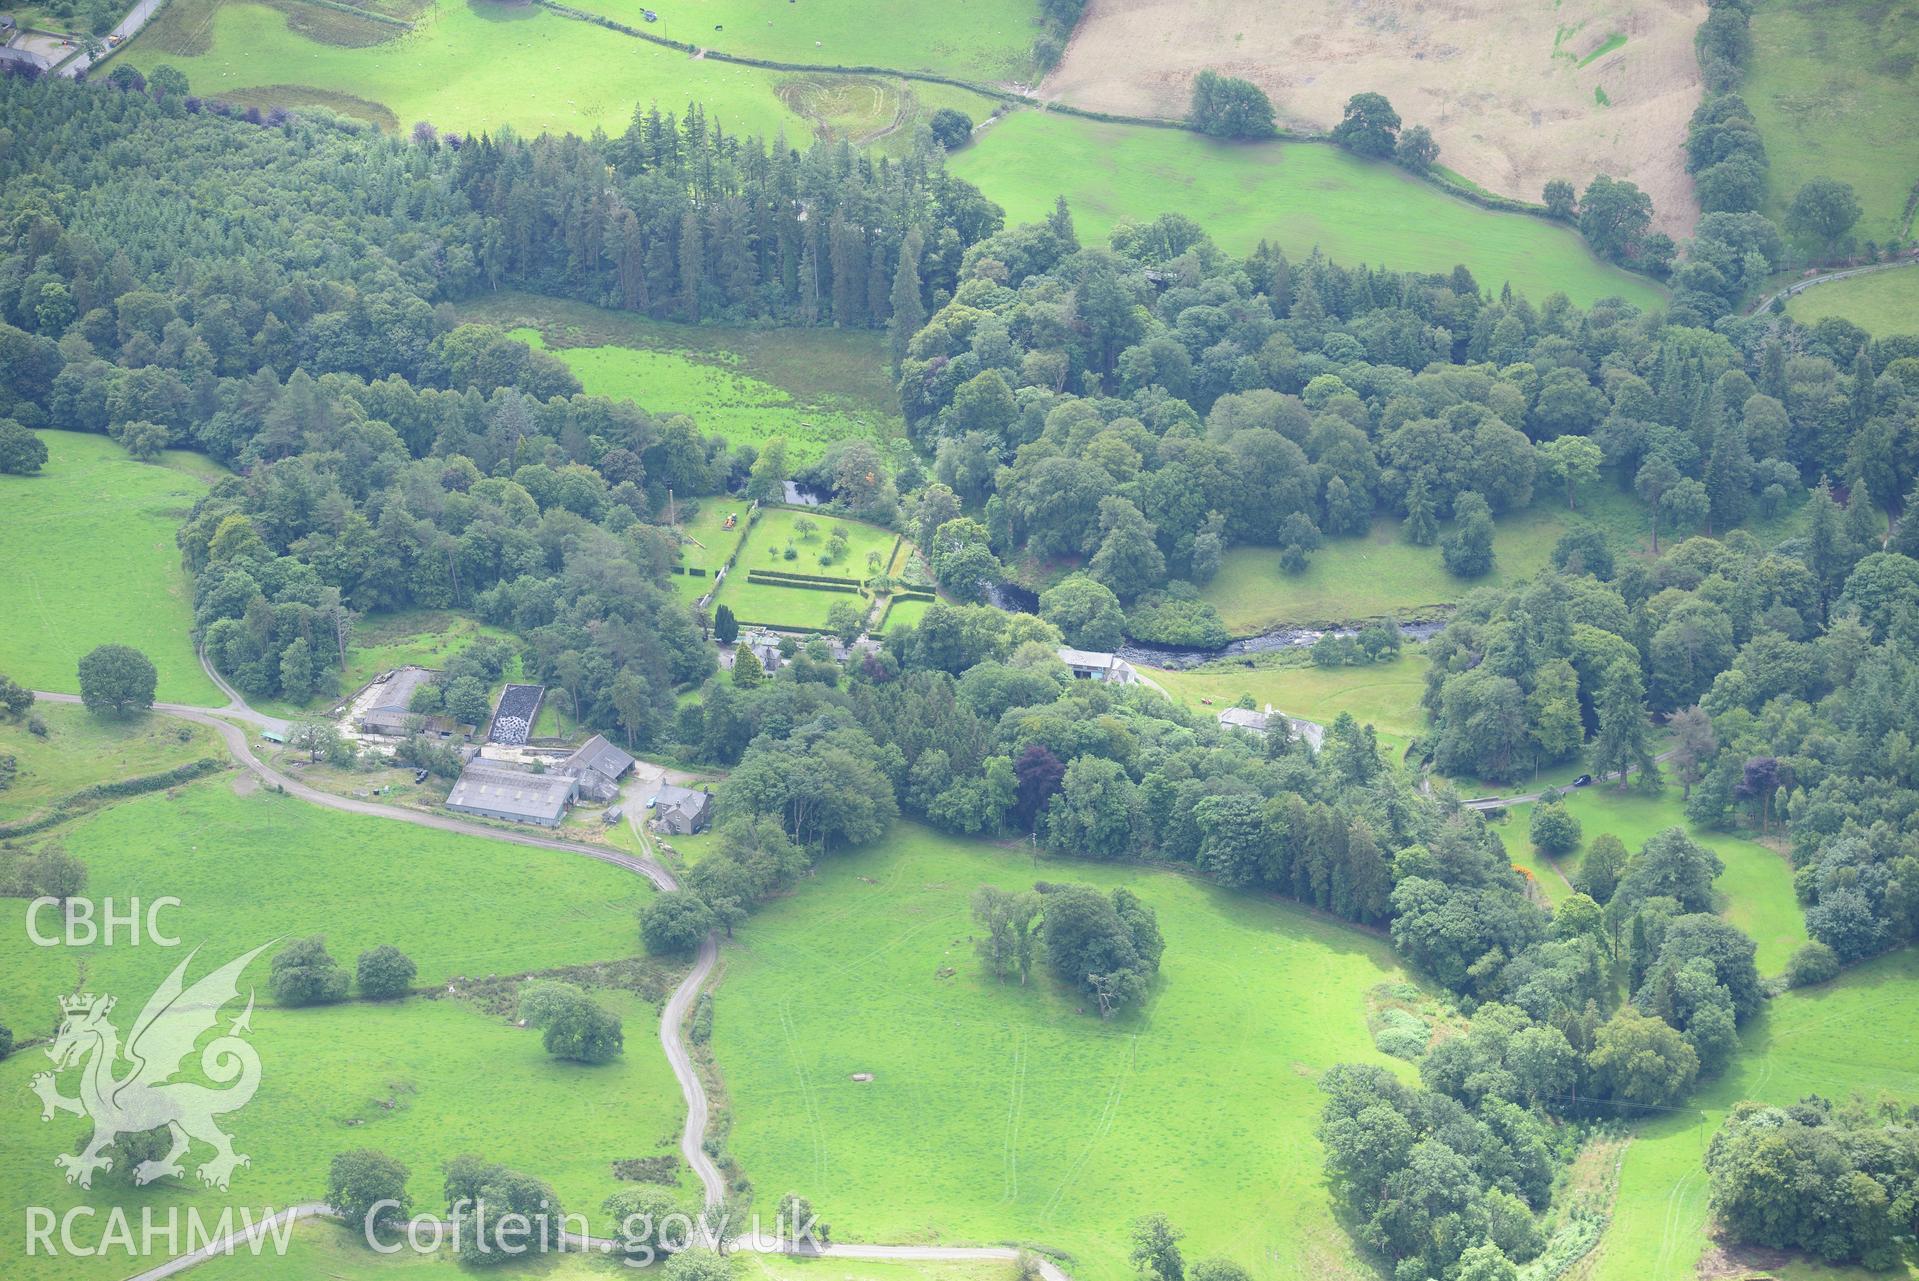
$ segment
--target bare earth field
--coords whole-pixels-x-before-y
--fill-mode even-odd
[[[1599,172],[1632,180],[1653,197],[1658,227],[1679,237],[1698,215],[1680,153],[1688,119],[1701,94],[1692,39],[1707,10],[1699,0],[1305,0],[1281,7],[1264,0],[1091,0],[1064,57],[1042,87],[1045,94],[1086,108],[1176,118],[1186,112],[1192,77],[1207,68],[1256,82],[1272,97],[1282,123],[1301,130],[1329,130],[1352,94],[1370,89],[1385,93],[1406,122],[1427,124],[1441,146],[1441,163],[1493,192],[1537,202],[1546,181],[1565,177],[1581,187]]]

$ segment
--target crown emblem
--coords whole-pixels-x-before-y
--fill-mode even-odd
[[[113,1004],[113,997],[99,997],[93,994],[83,994],[60,998],[60,1004],[63,1014],[69,1016],[82,1016],[94,1012],[96,1008],[103,1014],[110,1010]]]

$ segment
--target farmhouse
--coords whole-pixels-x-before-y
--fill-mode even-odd
[[[655,823],[663,830],[674,835],[690,835],[702,831],[709,825],[712,796],[707,792],[666,784],[661,787],[654,801]]]
[[[448,809],[478,816],[557,828],[569,805],[577,798],[579,783],[573,776],[556,772],[540,774],[514,769],[493,761],[478,759],[469,762],[456,782],[446,802]]]
[[[613,745],[601,735],[595,735],[558,764],[558,772],[572,776],[578,781],[580,796],[600,802],[611,801],[618,793],[618,780],[633,766],[635,758]]]
[[[1058,656],[1069,668],[1074,678],[1117,684],[1140,684],[1140,675],[1130,663],[1113,653],[1082,650],[1063,646],[1058,651]]]
[[[1325,731],[1323,726],[1315,722],[1277,712],[1269,703],[1263,711],[1239,708],[1228,708],[1218,713],[1217,720],[1224,727],[1241,729],[1264,736],[1275,720],[1282,722],[1290,732],[1316,750],[1322,745]]]

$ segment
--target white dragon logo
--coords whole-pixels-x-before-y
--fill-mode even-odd
[[[206,1078],[228,1088],[215,1090],[192,1081],[171,1081],[201,1036],[216,1025],[221,1008],[238,997],[237,982],[242,970],[271,943],[239,957],[185,989],[182,978],[197,949],[178,965],[142,1009],[122,1052],[116,1030],[107,1019],[116,1001],[87,995],[60,999],[64,1019],[53,1044],[45,1051],[57,1066],[32,1078],[32,1088],[42,1101],[44,1122],[60,1110],[91,1118],[95,1128],[83,1152],[55,1157],[69,1182],[89,1189],[95,1169],[112,1169],[112,1158],[101,1154],[118,1136],[168,1128],[173,1145],[161,1160],[144,1160],[133,1170],[136,1185],[183,1173],[179,1161],[195,1139],[212,1146],[216,1153],[196,1171],[205,1184],[226,1190],[234,1169],[251,1161],[233,1150],[232,1138],[215,1123],[215,1117],[238,1110],[255,1095],[261,1076],[259,1055],[242,1036],[249,1031],[254,999],[249,991],[246,1010],[202,1050],[199,1067]],[[78,1099],[61,1096],[55,1075],[87,1059],[81,1075]],[[132,1068],[123,1075],[114,1074],[123,1055]]]

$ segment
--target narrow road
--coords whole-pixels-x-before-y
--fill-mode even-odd
[[[671,872],[653,857],[470,823],[450,816],[420,812],[317,790],[272,768],[253,753],[246,730],[220,717],[230,715],[265,728],[286,723],[254,711],[201,657],[208,674],[229,697],[229,707],[219,710],[157,702],[151,710],[214,729],[236,760],[255,775],[294,796],[328,808],[452,832],[585,856],[643,875],[661,892],[679,888]],[[659,1042],[679,1085],[688,1111],[680,1145],[683,1157],[700,1180],[708,1207],[724,1199],[725,1179],[703,1145],[710,1108],[697,1068],[680,1030],[718,960],[718,934],[703,940],[691,969],[662,1008]],[[1020,1252],[1008,1247],[850,1245],[805,1246],[782,1244],[777,1252],[813,1257],[909,1261],[1013,1260]],[[129,1281],[162,1281],[263,1233],[266,1227],[257,1224],[251,1233],[237,1232],[207,1248],[171,1259],[133,1276]],[[332,1212],[323,1203],[308,1203],[282,1211],[296,1220]],[[1050,1260],[1037,1256],[1044,1281],[1071,1281],[1067,1274]],[[35,699],[75,705],[81,701],[76,695],[35,691]],[[611,1243],[589,1237],[583,1242],[594,1251],[610,1247]],[[643,846],[651,848],[650,836],[637,826]]]
[[[1472,798],[1461,802],[1462,808],[1481,811],[1503,808],[1536,802],[1549,790],[1558,793],[1574,790],[1568,785],[1541,789],[1531,793],[1507,796],[1496,796]],[[1658,754],[1653,758],[1655,764],[1663,763],[1676,754],[1678,749],[1674,748]],[[1429,775],[1421,774],[1420,789],[1430,794],[1431,784]],[[1606,776],[1601,776],[1594,784],[1605,781]],[[1634,769],[1629,768],[1625,775],[1630,776]]]
[[[121,43],[132,39],[158,12],[168,0],[140,0],[108,33],[108,38],[119,36]],[[103,52],[97,57],[82,52],[58,68],[58,74],[71,79],[86,72],[97,62],[105,58],[107,51],[115,47],[102,40]]]
[[[1919,267],[1919,259],[1909,258],[1890,262],[1862,266],[1824,274],[1802,280],[1764,297],[1747,309],[1747,315],[1758,315],[1770,308],[1776,299],[1787,299],[1819,285],[1901,267]]]

